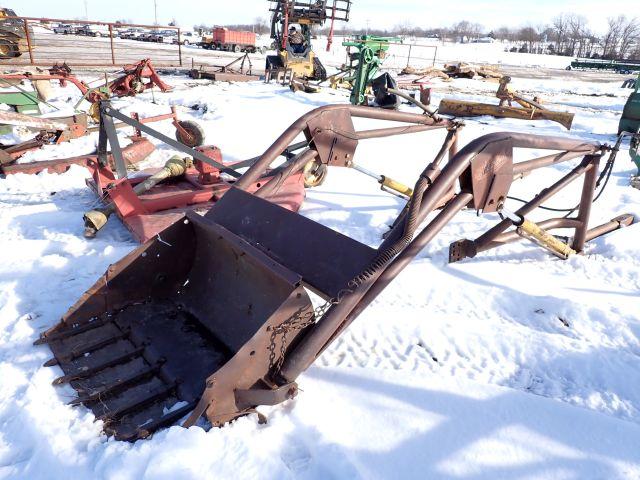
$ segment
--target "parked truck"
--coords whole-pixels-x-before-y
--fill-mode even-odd
[[[213,30],[211,35],[204,36],[200,44],[203,48],[213,50],[232,51],[238,53],[242,52],[253,53],[263,50],[256,45],[256,34],[248,31],[236,31],[222,27],[218,27]]]

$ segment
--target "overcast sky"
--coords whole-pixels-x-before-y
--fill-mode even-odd
[[[369,22],[372,27],[388,27],[407,22],[424,28],[450,25],[462,19],[480,23],[489,29],[505,25],[518,26],[528,24],[536,25],[549,23],[552,17],[562,12],[578,13],[588,18],[592,29],[599,32],[606,28],[606,18],[624,13],[640,15],[636,0],[575,0],[532,0],[528,1],[508,0],[481,1],[471,0],[457,0],[448,2],[425,0],[354,0],[352,19],[352,25],[363,27]],[[175,18],[182,27],[190,27],[196,24],[252,23],[256,17],[267,17],[267,0],[157,0],[158,18],[160,24],[165,24]],[[113,21],[120,19],[129,19],[137,23],[150,24],[154,23],[154,0],[86,0],[90,20]],[[85,18],[85,0],[5,0],[1,4],[15,10],[18,15],[55,18]]]

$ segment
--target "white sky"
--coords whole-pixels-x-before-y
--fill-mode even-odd
[[[468,20],[482,24],[489,29],[505,25],[518,26],[528,24],[538,25],[548,23],[557,14],[563,12],[578,13],[588,18],[592,29],[599,33],[606,29],[606,18],[625,13],[630,16],[640,15],[637,0],[574,0],[540,0],[518,1],[499,0],[489,1],[457,0],[448,2],[428,0],[354,0],[352,22],[353,26],[364,27],[369,20],[371,27],[389,27],[406,22],[424,28],[450,25],[461,20]],[[159,23],[164,24],[175,18],[181,26],[186,27],[202,23],[208,24],[251,23],[258,17],[267,17],[267,0],[157,0]],[[154,20],[154,0],[86,0],[90,20],[113,21],[120,19],[129,19],[137,23],[152,24]],[[85,17],[85,0],[4,0],[3,6],[13,8],[18,15],[26,16],[73,19]]]

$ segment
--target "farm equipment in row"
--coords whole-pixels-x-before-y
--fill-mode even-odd
[[[565,70],[602,70],[613,71],[622,74],[628,74],[636,72],[640,72],[640,62],[636,61],[621,61],[597,59],[575,59]]]
[[[442,100],[439,107],[439,113],[446,115],[452,115],[456,117],[477,117],[486,115],[501,118],[511,118],[527,120],[549,120],[560,124],[570,131],[574,118],[574,114],[567,112],[559,112],[550,110],[543,106],[538,99],[527,99],[521,96],[510,87],[511,77],[505,76],[500,79],[500,84],[495,96],[499,99],[499,105],[488,104],[476,102],[447,99]],[[520,106],[513,107],[514,102]]]
[[[612,168],[616,150],[596,142],[516,133],[493,133],[474,140],[458,152],[457,143],[460,124],[432,116],[346,105],[334,105],[319,108],[298,119],[244,174],[220,181],[227,183],[227,192],[202,216],[190,211],[176,216],[172,224],[111,267],[64,316],[60,323],[43,334],[36,344],[48,344],[54,355],[46,366],[59,366],[64,374],[53,382],[57,385],[69,384],[79,395],[70,404],[87,406],[102,423],[106,433],[131,442],[177,422],[192,427],[203,414],[216,427],[256,411],[257,406],[279,404],[299,395],[298,378],[319,357],[461,210],[468,208],[482,214],[499,213],[504,219],[478,239],[456,242],[451,248],[451,261],[476,255],[482,251],[527,237],[559,256],[582,252],[588,240],[631,223],[634,217],[625,216],[591,230],[589,220],[596,192]],[[437,157],[424,168],[395,223],[378,249],[369,247],[273,202],[289,179],[299,177],[310,161],[325,166],[352,166],[360,140],[429,131],[440,130],[446,135]],[[573,159],[578,163],[517,210],[509,211],[506,205],[512,184],[532,171]],[[578,179],[583,179],[582,195],[573,215],[532,223],[529,214]],[[275,172],[270,167],[302,133],[307,137],[308,145]],[[392,126],[362,131],[355,129],[354,118],[392,122]],[[548,150],[547,156],[514,163],[514,150]],[[573,230],[573,238],[549,237],[553,229]],[[313,306],[309,290],[322,297],[320,306]],[[116,116],[105,103],[103,113]],[[612,155],[600,171],[605,154]]]
[[[274,41],[278,51],[277,55],[266,56],[266,79],[277,78],[288,73],[293,77],[304,79],[321,81],[327,78],[326,70],[313,50],[312,43],[312,27],[317,26],[323,26],[328,19],[332,22],[331,32],[336,21],[349,22],[352,0],[269,0],[269,10],[272,14],[271,37]]]
[[[6,82],[28,80],[32,82],[45,81],[58,81],[63,88],[70,82],[79,89],[84,99],[93,105],[97,105],[100,100],[115,97],[134,96],[152,88],[157,87],[163,92],[171,91],[172,87],[163,81],[154,68],[150,59],[145,59],[135,64],[123,66],[123,75],[113,80],[106,81],[104,85],[97,87],[91,87],[74,75],[66,64],[55,65],[49,69],[48,73],[10,73],[0,74],[0,81]],[[90,113],[93,117],[97,118],[96,106]]]

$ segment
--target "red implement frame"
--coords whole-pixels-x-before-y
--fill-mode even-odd
[[[124,75],[108,83],[108,88],[111,96],[118,97],[135,95],[156,86],[163,92],[171,91],[172,87],[164,82],[155,70],[150,59],[145,59],[135,64],[123,66]],[[35,74],[28,72],[20,73],[0,74],[0,80],[28,80],[32,81],[45,80],[52,80],[59,81],[61,86],[65,87],[68,81],[75,85],[81,93],[92,104],[104,99],[104,95],[96,88],[92,88],[72,74],[68,66],[55,64],[50,70],[48,74]]]

